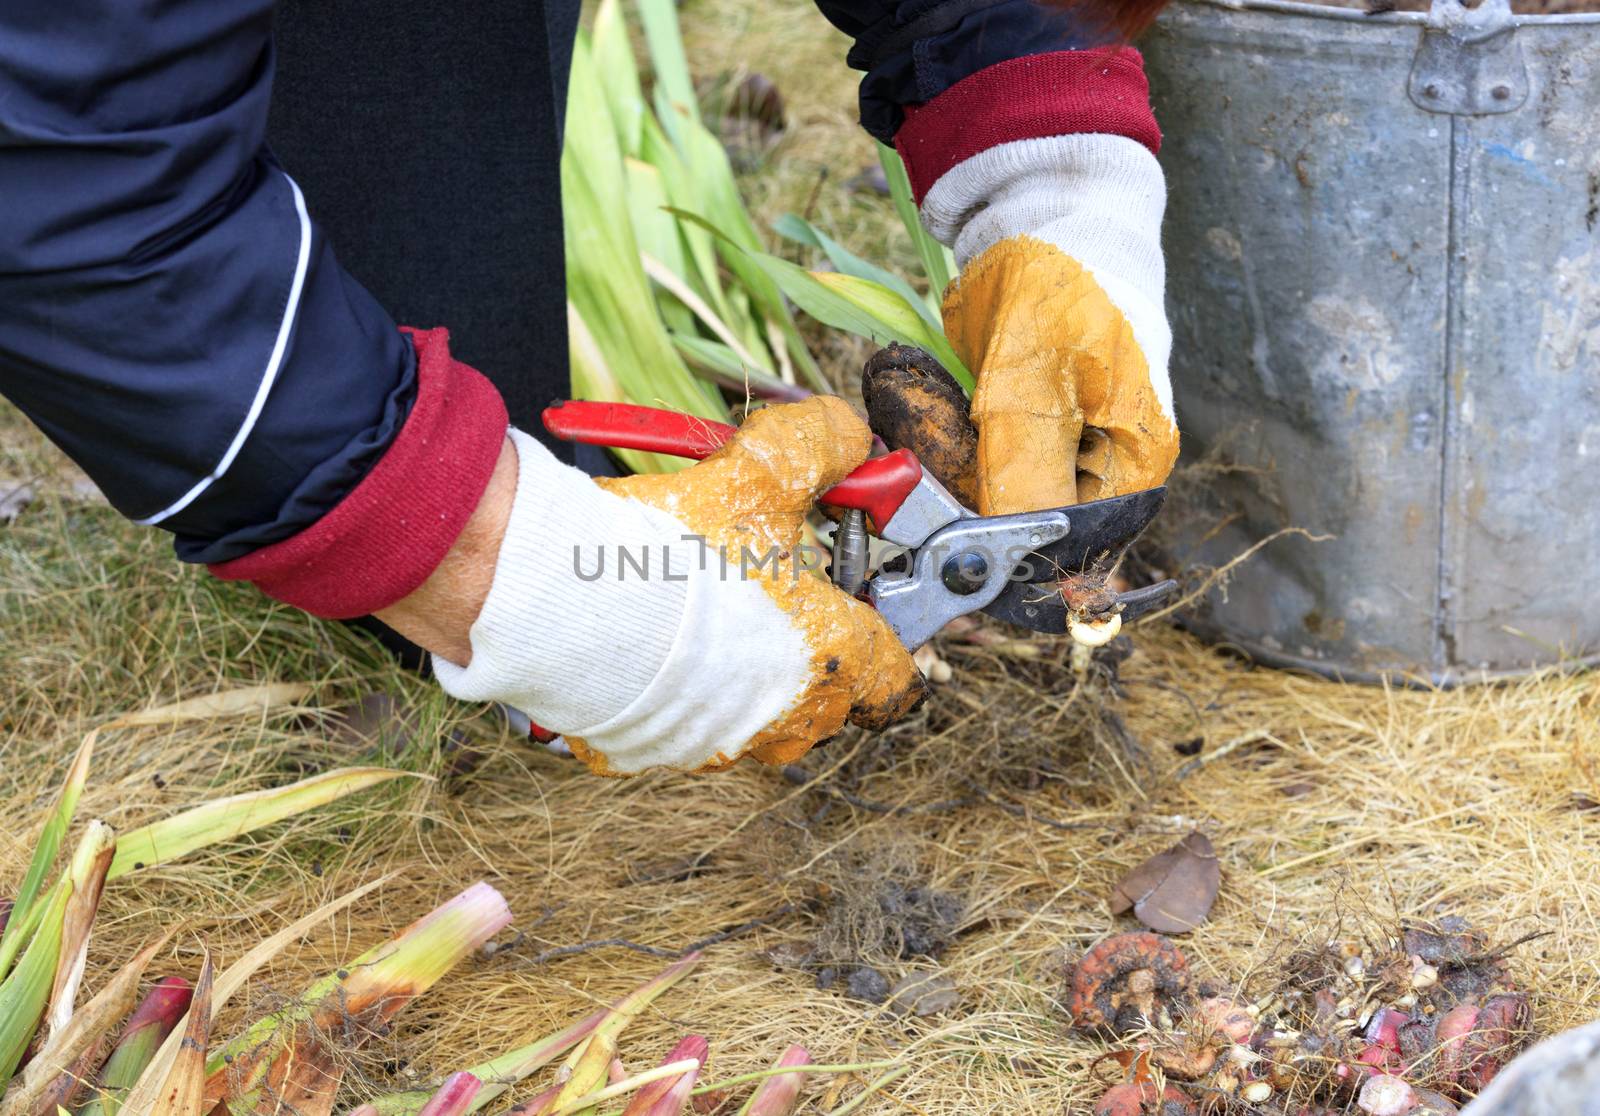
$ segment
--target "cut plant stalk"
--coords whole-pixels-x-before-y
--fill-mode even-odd
[[[611,1063],[616,1057],[618,1036],[663,990],[680,980],[700,959],[701,954],[696,952],[675,963],[651,981],[622,999],[596,1027],[594,1033],[570,1054],[562,1069],[566,1075],[560,1091],[555,1098],[551,1111],[558,1111],[602,1088],[608,1079]],[[573,1116],[595,1111],[593,1104],[573,1111]]]
[[[819,1064],[810,1062],[800,1063],[792,1067],[775,1067],[743,1074],[697,1087],[693,1092],[698,1096],[731,1089],[737,1086],[754,1082],[762,1082],[774,1077],[793,1075],[807,1076],[825,1074],[858,1074],[873,1070],[896,1068],[904,1064],[897,1060],[883,1060],[869,1062],[840,1064]]]
[[[450,1076],[440,1088],[424,1105],[418,1116],[462,1116],[469,1111],[473,1101],[482,1088],[482,1082],[469,1072],[459,1072]]]
[[[34,1094],[22,1099],[23,1077],[21,1073],[13,1079],[8,1095],[19,1094],[16,1104],[9,1101],[0,1106],[0,1112],[8,1116],[57,1116],[64,1111],[69,1112],[85,1090],[103,1050],[101,1042],[94,1042],[72,1063]],[[32,1063],[31,1059],[24,1067],[24,1073]]]
[[[792,1072],[766,1078],[758,1087],[740,1111],[739,1116],[790,1116],[798,1106],[805,1078],[802,1073]],[[812,1061],[808,1052],[803,1046],[797,1044],[789,1047],[772,1068],[779,1071],[810,1065]]]
[[[619,1000],[606,1014],[595,1029],[595,1033],[607,1035],[614,1039],[665,991],[683,979],[701,959],[703,953],[696,951],[673,963],[655,977]]]
[[[548,1116],[569,1116],[580,1111],[595,1111],[605,1102],[640,1091],[662,1082],[675,1080],[686,1073],[697,1072],[702,1063],[700,1059],[691,1057],[673,1061],[668,1061],[655,1068],[629,1076],[619,1059],[614,1059],[609,1071],[610,1083],[558,1108],[550,1101],[559,1091],[559,1085],[526,1106],[518,1106],[509,1111],[522,1116],[533,1111],[545,1111]],[[542,1110],[536,1107],[541,1100],[548,1102]],[[613,1116],[625,1116],[619,1112]]]
[[[72,890],[63,919],[62,943],[52,989],[47,1025],[50,1038],[58,1035],[70,1021],[85,969],[90,936],[117,843],[115,834],[109,826],[98,820],[90,822],[80,842],[69,871]]]
[[[276,1104],[301,1113],[329,1112],[343,1068],[323,1036],[339,1033],[349,1048],[370,1038],[411,1000],[432,986],[451,968],[511,923],[511,914],[501,894],[485,883],[476,884],[411,926],[395,939],[365,952],[350,965],[312,984],[294,1003],[260,1021],[212,1054],[207,1063],[205,1102],[207,1110],[222,1101],[238,1113],[253,1111],[263,1094],[272,1096]]]
[[[485,1083],[472,1104],[472,1111],[483,1107],[521,1081],[572,1049],[589,1037],[609,1013],[607,1009],[601,1009],[578,1023],[474,1067],[468,1071]],[[428,1098],[427,1092],[410,1091],[384,1095],[373,1099],[370,1103],[378,1116],[416,1116]],[[549,1099],[553,1100],[555,1093],[551,1092]]]
[[[831,1111],[826,1116],[844,1116],[857,1110],[873,1096],[909,1072],[913,1068],[907,1064],[884,1074],[867,1085],[861,1093]]]
[[[257,944],[216,978],[212,998],[212,1010],[220,1010],[250,979],[264,965],[299,937],[389,881],[392,875],[370,882],[316,909]],[[160,1046],[145,1072],[141,1074],[123,1101],[124,1116],[148,1116],[156,1106],[158,1089],[177,1059],[183,1032],[175,1029]]]
[[[683,979],[700,959],[700,953],[694,953],[675,963],[616,1002],[611,1008],[602,1010],[566,1028],[468,1070],[485,1083],[473,1104],[473,1110],[480,1109],[518,1083],[575,1047],[603,1028],[614,1038],[662,994]],[[411,1091],[376,1097],[371,1102],[382,1116],[416,1116],[428,1096],[426,1092]],[[532,1101],[523,1103],[532,1111]]]
[[[157,1051],[188,1010],[192,996],[192,987],[184,978],[170,977],[157,982],[127,1021],[119,1038],[99,1073],[91,1099],[78,1111],[77,1116],[117,1116],[129,1091],[153,1059]]]
[[[246,714],[262,714],[299,703],[313,691],[309,684],[298,682],[262,684],[206,694],[164,705],[122,714],[96,731],[103,732],[111,729],[155,725],[167,725]]]
[[[614,1035],[598,1030],[571,1054],[563,1067],[566,1075],[548,1110],[550,1114],[565,1109],[573,1116],[594,1111],[593,1107],[575,1108],[572,1102],[585,1101],[608,1083],[610,1067],[617,1054],[617,1044]]]
[[[561,1089],[561,1085],[553,1085],[538,1093],[528,1100],[514,1105],[506,1110],[506,1116],[541,1116],[551,1110]]]
[[[70,880],[62,879],[41,900],[38,925],[15,967],[0,985],[0,1085],[9,1083],[45,1014],[60,952],[63,919],[71,891]]]
[[[81,744],[71,763],[56,802],[47,813],[27,871],[17,891],[4,932],[0,937],[0,979],[7,975],[31,932],[29,920],[41,898],[46,878],[56,859],[71,823],[88,776],[96,734],[90,733]]]
[[[703,1036],[691,1035],[681,1040],[665,1058],[663,1065],[668,1066],[692,1059],[693,1067],[674,1076],[646,1084],[636,1092],[624,1111],[623,1116],[679,1116],[689,1104],[692,1088],[709,1054],[709,1043]]]
[[[208,953],[203,961],[186,1016],[182,1041],[175,1059],[156,1097],[150,1116],[201,1116],[206,1079],[206,1055],[211,1031],[213,975],[212,963]]]
[[[0,981],[0,1087],[7,1086],[31,1043],[43,1043],[27,1077],[10,1096],[7,1116],[17,1109],[49,1097],[66,1099],[93,1067],[77,1064],[132,1005],[138,978],[126,969],[88,1006],[94,1010],[82,1027],[74,1027],[74,1009],[86,965],[88,943],[105,882],[117,875],[178,857],[405,773],[376,768],[334,772],[285,787],[222,799],[134,831],[119,842],[109,827],[97,821],[85,830],[66,873],[46,891],[40,891],[74,816],[87,776],[97,734],[90,732],[77,752],[57,801],[47,815],[19,894],[30,902],[17,905],[0,934],[5,976]],[[284,687],[256,687],[129,715],[110,723],[116,727],[222,714],[245,708],[260,708],[285,698]],[[40,1022],[48,1023],[46,1034],[37,1034]],[[173,1066],[170,1058],[161,1067],[163,1075]],[[292,693],[297,699],[305,690],[296,685]],[[84,1030],[90,1023],[99,1029],[92,1035]],[[148,953],[136,960],[141,970]]]
[[[195,851],[225,842],[379,784],[400,778],[415,777],[412,773],[377,767],[337,769],[288,785],[221,798],[121,835],[107,878],[113,880],[133,872],[170,862]]]

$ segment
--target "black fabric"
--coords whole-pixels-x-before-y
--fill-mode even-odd
[[[12,0],[0,5],[0,389],[93,477],[121,512],[173,531],[180,558],[222,562],[291,536],[315,522],[355,486],[391,444],[416,398],[415,354],[394,323],[450,326],[457,353],[495,378],[518,422],[536,431],[539,407],[568,391],[559,188],[559,127],[578,0],[478,0],[466,5],[307,0],[283,8],[275,50],[273,0]]]
[[[856,41],[848,56],[849,65],[866,72],[859,94],[861,124],[880,141],[890,144],[904,119],[904,106],[926,102],[954,84],[991,65],[1019,57],[1096,45],[1103,38],[1085,31],[1066,10],[1031,0],[816,0],[825,17]]]
[[[537,413],[553,399],[569,394],[559,172],[560,130],[579,0],[477,0],[461,5],[418,0],[282,0],[275,25],[279,64],[269,131],[271,148],[305,191],[350,272],[362,281],[396,320],[409,325],[449,327],[454,355],[489,375],[505,398],[514,424],[542,435]],[[570,446],[551,442],[552,448],[570,461]]]

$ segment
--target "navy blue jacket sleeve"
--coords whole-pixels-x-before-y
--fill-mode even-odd
[[[307,202],[263,146],[273,68],[270,0],[9,0],[0,6],[0,390],[90,474],[124,515],[171,530],[187,561],[223,562],[294,534],[322,516],[372,467],[404,421],[417,387],[413,347],[363,288],[344,273],[308,213]]]
[[[1034,0],[816,0],[828,20],[855,40],[847,62],[865,73],[860,90],[861,124],[880,141],[890,144],[904,119],[903,106],[925,103],[958,82],[996,63],[1038,54],[1097,45],[1104,37],[1081,28],[1066,10]]]

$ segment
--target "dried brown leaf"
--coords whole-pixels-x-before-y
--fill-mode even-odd
[[[1187,835],[1177,844],[1139,864],[1116,885],[1109,900],[1112,913],[1120,915],[1131,911],[1144,925],[1158,932],[1171,934],[1188,932],[1201,924],[1209,913],[1220,888],[1220,866],[1209,839],[1197,830]]]

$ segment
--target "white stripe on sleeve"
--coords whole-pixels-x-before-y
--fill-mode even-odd
[[[250,407],[232,441],[214,469],[167,508],[151,516],[136,520],[141,526],[158,524],[185,509],[230,468],[259,418],[279,372],[296,317],[308,269],[312,236],[308,213],[301,190],[292,179],[285,175],[292,192],[299,223],[300,239],[295,271],[285,309],[261,379]]]

